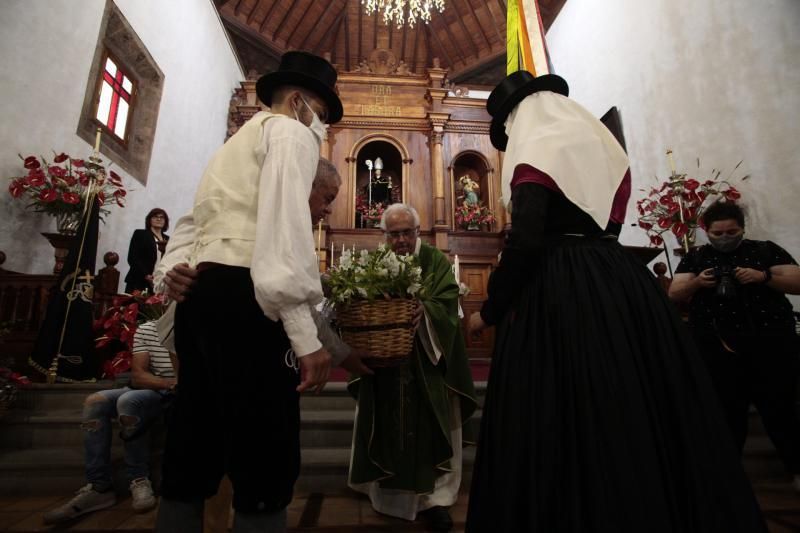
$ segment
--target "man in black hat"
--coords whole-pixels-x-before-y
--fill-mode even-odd
[[[321,389],[327,381],[331,356],[319,342],[310,308],[322,299],[308,204],[326,123],[335,123],[342,117],[342,105],[334,90],[337,74],[326,60],[301,51],[284,54],[278,70],[262,77],[256,85],[258,96],[271,110],[259,112],[220,148],[207,167],[197,191],[192,214],[196,231],[190,262],[199,272],[191,297],[176,306],[175,339],[181,365],[179,373],[180,391],[170,421],[165,451],[162,496],[156,529],[164,533],[202,532],[203,501],[214,494],[223,475],[227,474],[234,486],[235,532],[286,530],[286,511],[300,467],[299,426],[299,392]]]

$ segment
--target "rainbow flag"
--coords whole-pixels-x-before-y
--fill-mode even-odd
[[[507,5],[507,75],[520,70],[527,70],[535,76],[551,73],[551,69],[545,41],[544,32],[537,0],[508,0]]]

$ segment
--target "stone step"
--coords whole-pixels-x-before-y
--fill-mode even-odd
[[[44,449],[70,447],[81,448],[84,440],[84,433],[81,428],[82,414],[73,409],[41,413],[28,414],[20,411],[14,412],[6,417],[3,422],[3,430],[0,434],[0,450]],[[351,443],[355,411],[351,408],[336,410],[302,410],[301,415],[301,444],[302,448],[349,447]],[[122,448],[121,441],[116,437],[120,428],[114,421],[112,432],[112,445],[116,448]],[[481,411],[477,411],[473,418],[476,428],[479,423]]]

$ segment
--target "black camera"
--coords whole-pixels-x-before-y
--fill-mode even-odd
[[[717,282],[717,288],[716,293],[718,297],[727,298],[732,298],[736,296],[737,292],[737,281],[735,277],[735,268],[729,264],[712,268],[714,277]]]

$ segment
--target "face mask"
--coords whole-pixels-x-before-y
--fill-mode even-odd
[[[321,143],[325,136],[325,125],[321,121],[318,116],[313,110],[306,100],[301,96],[303,102],[310,112],[312,116],[312,123],[308,126],[316,138],[318,144],[322,144]],[[299,117],[296,110],[295,111],[296,120],[300,121]]]
[[[744,233],[740,233],[736,235],[723,235],[718,237],[708,236],[709,241],[713,248],[719,252],[728,253],[732,252],[737,249],[743,239]]]

